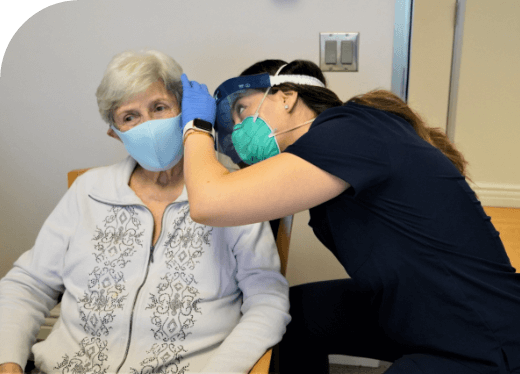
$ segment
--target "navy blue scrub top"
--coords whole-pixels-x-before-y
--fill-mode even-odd
[[[372,295],[374,306],[379,309],[379,323],[389,337],[414,352],[448,355],[459,358],[472,366],[476,360],[485,365],[508,367],[512,370],[520,370],[520,274],[515,274],[499,236],[474,193],[454,165],[439,150],[420,138],[408,122],[394,114],[354,103],[327,110],[319,115],[308,132],[285,150],[350,183],[351,187],[337,197],[310,210],[310,225],[318,238],[334,254],[357,284]]]

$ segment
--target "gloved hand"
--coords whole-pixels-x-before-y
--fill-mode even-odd
[[[211,122],[214,126],[216,114],[216,103],[214,98],[209,94],[207,86],[204,84],[200,84],[195,81],[189,81],[186,75],[182,74],[181,79],[183,87],[182,110],[182,128],[184,129],[185,125],[190,121],[196,118]]]

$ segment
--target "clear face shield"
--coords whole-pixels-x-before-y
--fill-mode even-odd
[[[216,90],[214,95],[217,107],[215,128],[217,132],[217,150],[219,153],[219,160],[228,167],[238,169],[238,165],[243,162],[238,155],[234,147],[232,140],[232,135],[234,127],[234,123],[232,115],[235,103],[241,98],[255,91],[251,90],[264,90],[271,86],[269,74],[265,73],[257,75],[232,78],[221,84]],[[220,155],[225,155],[226,157],[222,159]]]
[[[235,103],[241,98],[259,90],[264,91],[271,87],[288,82],[297,84],[324,87],[326,86],[318,79],[314,77],[301,75],[278,75],[278,72],[286,65],[283,65],[274,77],[267,73],[231,78],[220,85],[216,90],[214,96],[217,106],[216,123],[215,128],[217,132],[217,150],[219,153],[219,161],[231,169],[239,169],[238,165],[245,162],[241,159],[236,150],[232,140],[232,134],[235,126],[232,115]]]

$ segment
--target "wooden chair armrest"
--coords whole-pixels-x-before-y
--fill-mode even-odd
[[[249,373],[250,374],[268,374],[269,370],[272,352],[272,349],[269,349],[257,362],[254,367],[253,367]]]
[[[67,175],[68,179],[68,187],[70,187],[77,177],[85,172],[89,170],[89,168],[85,168],[87,169],[76,169],[69,172],[68,173]]]

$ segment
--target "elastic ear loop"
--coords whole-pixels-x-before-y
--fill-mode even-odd
[[[299,125],[293,128],[289,129],[276,133],[276,129],[269,134],[268,137],[271,138],[281,134],[289,132],[299,128],[313,122],[316,118],[316,117]]]
[[[271,89],[271,87],[269,87],[259,105],[253,118],[253,122],[257,122],[256,121],[259,115],[259,110],[262,104],[266,98]],[[286,65],[287,67],[287,64],[285,64],[281,66],[276,73],[275,76],[275,78]]]
[[[260,103],[257,109],[253,118],[253,122],[257,122],[256,121],[259,116],[259,110],[262,104],[266,98],[268,94],[270,91],[271,87],[269,87]]]

